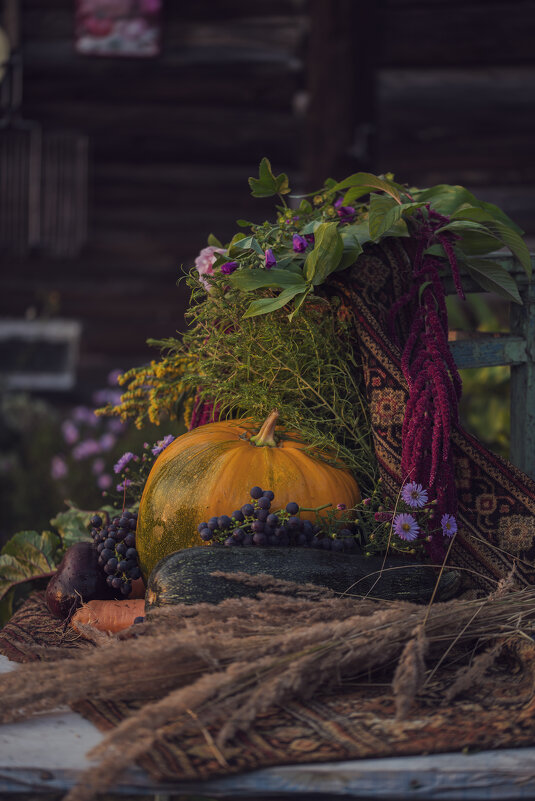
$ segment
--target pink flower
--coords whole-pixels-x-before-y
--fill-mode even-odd
[[[70,420],[66,420],[62,423],[61,428],[64,440],[70,445],[71,445],[78,441],[79,437],[79,431],[76,425]]]
[[[97,482],[99,488],[104,490],[109,488],[112,484],[112,477],[108,474],[103,474],[98,477]]]
[[[201,276],[208,275],[213,275],[213,264],[218,256],[216,255],[226,252],[221,248],[212,246],[208,246],[201,250],[194,263],[199,275],[199,279],[208,292],[210,289],[210,284]]]
[[[51,476],[54,480],[58,480],[65,477],[68,472],[68,467],[66,462],[62,456],[57,455],[52,458],[51,463]]]

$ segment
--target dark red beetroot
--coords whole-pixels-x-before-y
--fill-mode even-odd
[[[106,583],[106,577],[98,563],[98,554],[92,542],[78,542],[68,548],[56,572],[47,586],[45,597],[49,609],[55,616],[65,619],[72,611],[86,601],[114,599],[115,595],[113,591]]]

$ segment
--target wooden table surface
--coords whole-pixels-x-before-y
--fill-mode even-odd
[[[286,797],[328,799],[382,799],[391,801],[413,799],[439,799],[443,801],[511,801],[519,799],[535,799],[535,748],[488,751],[469,755],[456,753],[417,757],[389,758],[267,768],[236,776],[218,778],[205,782],[184,782],[171,785],[154,783],[145,772],[136,767],[129,771],[128,779],[119,780],[110,792],[116,794],[193,795],[206,798],[251,799]],[[88,721],[66,707],[18,723],[0,726],[0,795],[19,793],[59,793],[70,788],[81,771],[92,765],[86,756],[87,751],[101,740],[102,734]],[[17,667],[0,655],[0,673]]]

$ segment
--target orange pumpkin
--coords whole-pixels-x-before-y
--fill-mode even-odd
[[[206,424],[175,439],[158,457],[148,477],[140,504],[136,534],[136,543],[142,572],[145,580],[158,560],[175,551],[203,544],[197,531],[197,525],[215,515],[230,514],[250,500],[249,491],[255,485],[274,491],[273,509],[281,508],[291,501],[296,501],[303,507],[344,504],[350,509],[361,499],[358,485],[348,470],[325,462],[304,451],[306,446],[295,433],[287,432],[276,424],[279,412],[273,411],[257,434],[250,420],[235,420]],[[315,520],[314,512],[302,512],[303,517]]]

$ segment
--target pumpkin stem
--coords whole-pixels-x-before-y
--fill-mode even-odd
[[[268,416],[264,422],[258,433],[250,438],[250,442],[257,446],[261,447],[265,446],[274,447],[277,445],[274,434],[279,414],[278,410],[274,409]]]

